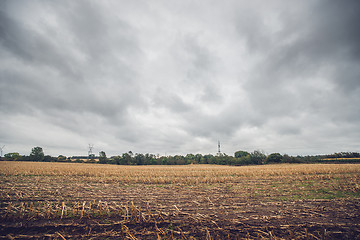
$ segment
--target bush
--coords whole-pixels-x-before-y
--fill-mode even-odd
[[[280,163],[282,161],[283,157],[280,153],[273,153],[269,155],[266,160],[266,163]]]
[[[258,164],[256,165],[264,164],[264,163],[266,159],[266,155],[262,152],[264,151],[256,150],[254,152],[250,153],[250,157],[252,165],[253,164]]]
[[[236,158],[240,158],[245,157],[250,155],[248,152],[244,151],[238,151],[234,153],[234,157]]]

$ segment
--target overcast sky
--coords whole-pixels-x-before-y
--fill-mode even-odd
[[[252,151],[260,148],[267,153],[277,152],[294,155],[322,154],[343,151],[360,151],[360,0],[318,0],[296,1],[280,0],[262,1],[229,0],[225,1],[205,0],[100,1],[46,0],[5,1],[0,2],[0,145],[6,145],[3,152],[17,152],[28,155],[34,146],[40,146],[49,155],[86,155],[89,143],[94,145],[94,152],[105,151],[108,156],[121,154],[128,151],[158,154],[217,153],[217,140],[221,141],[222,151],[232,156],[236,150]]]

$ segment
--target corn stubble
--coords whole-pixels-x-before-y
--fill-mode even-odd
[[[355,239],[360,237],[359,195],[360,165],[354,164],[291,165],[287,164],[237,167],[206,165],[172,166],[122,166],[90,164],[59,163],[0,162],[0,178],[1,182],[0,197],[0,239],[263,239]]]

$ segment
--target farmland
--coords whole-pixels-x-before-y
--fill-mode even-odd
[[[0,196],[0,239],[198,239],[360,239],[360,164],[281,164],[237,167],[231,166],[203,165],[171,166],[126,166],[91,164],[27,162],[5,162],[0,162],[0,179],[1,183]]]

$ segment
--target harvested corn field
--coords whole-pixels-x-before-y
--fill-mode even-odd
[[[360,233],[360,165],[356,164],[297,164],[287,164],[237,167],[205,165],[171,166],[125,166],[90,164],[59,163],[0,162],[0,179],[1,183],[0,196],[0,239],[262,239],[360,239]]]

